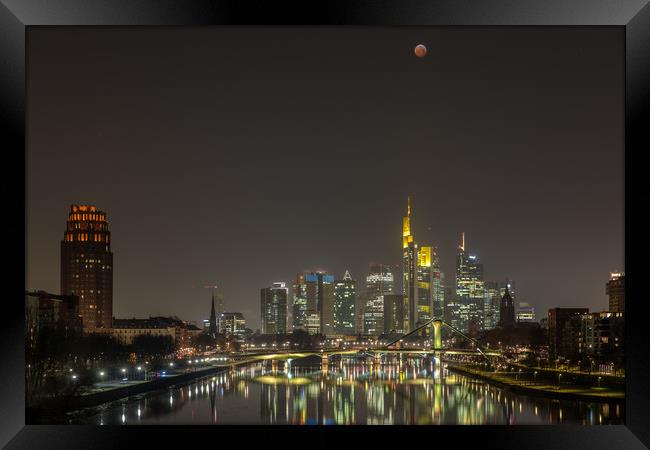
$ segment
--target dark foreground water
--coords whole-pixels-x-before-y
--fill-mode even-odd
[[[387,363],[377,364],[368,361],[347,359],[332,362],[324,369],[319,362],[292,362],[288,371],[284,361],[253,364],[201,379],[191,384],[116,402],[69,415],[69,423],[112,424],[422,424],[580,424],[591,425],[623,423],[623,405],[542,398],[518,395],[473,379],[451,373],[431,358],[397,358]]]

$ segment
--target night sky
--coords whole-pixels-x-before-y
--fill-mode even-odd
[[[218,283],[226,309],[243,312],[251,329],[259,328],[259,289],[277,281],[291,282],[299,271],[322,268],[341,278],[346,268],[362,285],[370,261],[396,265],[395,276],[401,278],[401,226],[409,193],[413,209],[412,227],[418,243],[437,245],[448,284],[453,283],[456,250],[461,230],[466,232],[467,248],[485,264],[486,280],[515,279],[518,299],[537,308],[538,320],[553,306],[587,306],[594,310],[606,310],[605,284],[611,271],[623,269],[624,242],[623,139],[624,127],[623,30],[619,28],[284,28],[227,27],[184,29],[34,29],[29,32],[27,160],[27,288],[59,292],[59,251],[70,204],[91,203],[108,213],[114,257],[114,316],[174,315],[197,322],[209,316],[210,294],[203,286]],[[428,56],[419,60],[412,52],[417,42],[428,46]]]

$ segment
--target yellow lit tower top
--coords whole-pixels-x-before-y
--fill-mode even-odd
[[[410,204],[410,195],[407,199],[407,216],[404,217],[403,222],[403,248],[407,248],[409,243],[413,242],[413,235],[411,235],[410,224],[411,209]]]

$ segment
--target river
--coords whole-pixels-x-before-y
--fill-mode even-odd
[[[222,373],[199,379],[192,383],[142,395],[68,414],[68,423],[79,424],[308,424],[416,424],[421,425],[490,424],[580,424],[591,425],[623,423],[624,406],[620,404],[553,399],[516,394],[474,379],[450,372],[436,359],[395,357],[380,364],[367,360],[341,358],[322,367],[319,359],[296,360],[289,363],[289,370],[285,361],[257,363],[226,370]]]

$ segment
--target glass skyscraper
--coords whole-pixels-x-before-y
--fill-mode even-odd
[[[366,304],[364,314],[364,333],[369,334],[378,335],[382,333],[384,329],[383,317],[384,311],[384,295],[394,293],[394,280],[392,272],[389,266],[380,264],[374,264],[369,266],[369,273],[366,279]]]
[[[356,291],[355,282],[347,269],[342,280],[336,280],[334,284],[334,329],[336,334],[353,334],[355,330]]]
[[[261,330],[263,334],[282,334],[287,332],[287,311],[288,289],[285,282],[275,282],[271,287],[261,288]]]
[[[296,281],[293,286],[293,324],[294,328],[307,330],[311,334],[334,334],[334,277],[323,272],[298,274]]]
[[[484,322],[484,311],[485,293],[483,271],[483,266],[479,261],[477,256],[469,254],[466,250],[465,238],[465,234],[463,231],[456,262],[456,295],[459,308],[458,328],[463,332],[483,330]]]

